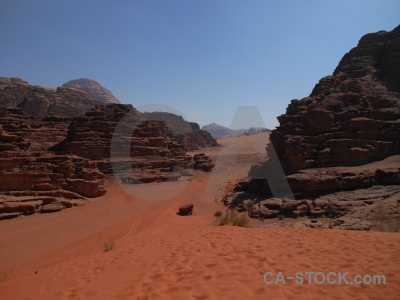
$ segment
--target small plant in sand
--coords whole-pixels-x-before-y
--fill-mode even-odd
[[[279,220],[283,220],[285,218],[283,214],[279,214],[278,217]]]
[[[214,213],[214,217],[218,218],[218,219],[222,217],[223,213],[221,211],[217,211]]]
[[[112,250],[114,248],[115,244],[114,240],[110,237],[109,237],[107,242],[105,242],[103,246],[104,246],[104,250],[102,251],[107,252],[108,252]]]
[[[216,211],[214,214],[215,219],[216,217],[215,223],[220,223],[221,218],[223,214],[222,211]]]
[[[246,214],[242,213],[243,214],[239,214],[236,210],[232,209],[225,211],[225,215],[220,217],[219,220],[219,224],[220,226],[229,224],[235,226],[241,227],[245,227],[249,224],[249,219]]]

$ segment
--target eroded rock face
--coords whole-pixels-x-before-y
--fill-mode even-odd
[[[68,83],[63,84],[63,87],[71,88],[82,91],[86,93],[93,99],[101,103],[115,103],[119,104],[120,102],[109,90],[102,86],[97,82],[93,80],[89,79],[78,79],[74,80],[66,82]]]
[[[182,116],[179,116],[171,113],[163,112],[147,112],[143,114],[150,120],[161,121],[168,125],[171,129],[174,137],[177,141],[185,145],[185,149],[189,151],[197,150],[203,147],[215,147],[219,145],[209,132],[200,129],[199,125],[197,123],[185,121]]]
[[[360,165],[400,153],[400,26],[390,32],[380,32],[372,34],[368,34],[361,38],[358,45],[343,57],[332,76],[323,77],[315,87],[310,96],[300,100],[292,100],[285,115],[278,117],[280,125],[277,129],[272,131],[270,139],[286,172],[294,172],[301,169],[343,165]]]
[[[392,199],[392,212],[399,214],[398,200],[400,196],[399,188],[400,182],[400,75],[400,25],[391,32],[380,32],[363,36],[358,45],[343,57],[332,76],[324,77],[315,87],[309,97],[291,101],[285,114],[278,117],[280,125],[277,129],[272,131],[268,148],[270,159],[262,165],[255,166],[251,169],[248,179],[238,184],[235,189],[236,194],[230,195],[225,199],[226,204],[243,209],[245,199],[254,199],[259,206],[253,213],[255,217],[271,215],[272,210],[284,215],[307,216],[341,218],[332,224],[333,228],[370,230],[373,226],[371,222],[363,222],[367,217],[353,216],[356,211],[368,212],[363,206],[375,206],[381,202],[382,197],[374,197],[367,201],[363,198],[357,199],[357,195],[367,194],[374,189]],[[256,179],[276,176],[275,161],[279,159],[296,200],[283,200],[290,205],[290,213],[283,209],[271,209],[263,202],[273,196],[268,181],[264,179]],[[355,193],[347,195],[354,200],[341,198],[346,191]],[[272,153],[271,144],[276,151],[276,156]],[[275,190],[285,189],[277,184]],[[389,185],[394,194],[385,188]]]
[[[65,139],[71,118],[61,117],[47,117],[43,118],[30,116],[25,113],[21,108],[8,108],[0,105],[0,128],[2,128],[6,135],[13,135],[17,137],[27,145],[18,148],[33,151],[44,151]],[[16,143],[15,139],[6,138],[4,135],[0,142],[4,141],[0,147],[4,149],[15,150]],[[8,140],[12,143],[7,143]]]
[[[44,205],[52,205],[42,210],[49,212],[72,206],[71,200],[97,197],[105,194],[104,183],[104,175],[89,160],[73,155],[59,155],[46,151],[46,147],[57,142],[57,132],[62,131],[58,126],[60,119],[48,120],[27,116],[21,109],[0,107],[0,219],[4,219],[30,214],[41,211]],[[50,208],[59,207],[55,210]]]
[[[39,117],[56,116],[72,117],[88,111],[99,103],[93,99],[86,93],[73,88],[63,87],[59,87],[56,89],[31,85],[22,79],[14,78],[0,77],[0,104],[12,108],[17,107],[22,109],[30,115]]]
[[[63,142],[52,148],[52,150],[67,152],[90,159],[95,162],[100,170],[106,174],[117,173],[124,174],[121,180],[126,183],[135,183],[139,181],[145,183],[156,181],[165,181],[179,178],[179,172],[173,172],[176,167],[187,169],[192,168],[195,162],[186,153],[184,145],[176,141],[171,128],[161,121],[147,120],[145,116],[130,105],[113,104],[100,106],[82,116],[74,118],[69,129],[67,137]],[[119,122],[124,131],[120,133],[115,129]],[[112,153],[112,141],[115,148]],[[129,113],[129,118],[123,117]],[[114,169],[112,162],[114,160]]]

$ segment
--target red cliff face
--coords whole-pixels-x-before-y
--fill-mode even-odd
[[[179,178],[180,174],[173,173],[174,167],[205,169],[194,162],[192,157],[186,154],[185,145],[177,141],[171,128],[165,122],[146,119],[146,115],[138,111],[130,105],[114,104],[100,106],[80,116],[73,118],[65,140],[51,149],[58,151],[63,151],[87,158],[95,162],[100,170],[106,174],[110,174],[114,172],[129,175],[132,168],[137,180],[143,182],[164,181]],[[128,152],[124,156],[123,149],[114,153],[115,157],[112,157],[112,141],[121,148],[123,144]],[[114,133],[119,122],[127,130],[126,134]],[[118,160],[119,168],[112,168],[112,159]],[[129,112],[129,119],[121,119]],[[206,160],[203,164],[210,164]]]
[[[9,107],[17,107],[23,109],[27,114],[40,117],[53,116],[59,116],[70,117],[78,115],[87,111],[94,107],[98,102],[93,100],[87,93],[74,89],[66,87],[58,87],[57,89],[47,88],[39,86],[34,86],[27,83],[27,82],[17,78],[12,78],[0,77],[0,104]]]
[[[285,114],[278,117],[281,126],[271,132],[271,141],[286,172],[291,172],[302,169],[318,167],[345,165],[359,165],[381,159],[400,152],[400,26],[390,32],[380,32],[372,34],[368,34],[361,38],[358,45],[343,57],[332,76],[323,77],[309,96],[300,100],[292,100]]]
[[[80,199],[102,196],[105,192],[103,180],[104,176],[95,166],[95,164],[81,157],[73,155],[57,155],[42,148],[58,142],[57,128],[58,120],[50,120],[40,119],[28,116],[20,109],[14,108],[7,108],[0,106],[0,219],[16,217],[22,214],[32,214],[36,212],[46,212],[57,211],[73,205],[75,199]],[[42,140],[41,146],[37,142]],[[49,132],[45,133],[47,128]]]
[[[365,220],[365,216],[373,216],[375,204],[381,203],[394,215],[400,214],[400,93],[400,26],[389,32],[382,31],[363,36],[356,47],[351,50],[343,57],[332,76],[322,78],[309,96],[300,100],[292,100],[288,107],[285,114],[278,117],[280,126],[271,132],[268,150],[271,159],[251,169],[248,179],[238,184],[235,189],[236,193],[225,198],[225,204],[242,209],[246,206],[242,203],[247,199],[257,199],[257,205],[250,212],[256,217],[275,217],[279,214],[292,217],[307,216],[346,217],[333,223],[333,228],[370,229],[372,223]],[[272,184],[266,178],[274,179],[278,176],[276,166],[277,158],[282,166],[291,189],[296,200],[289,200],[281,195],[273,195],[272,190],[286,192],[285,184],[278,180]],[[269,199],[274,196],[282,198],[279,206],[272,206]],[[274,157],[271,144],[277,152]]]

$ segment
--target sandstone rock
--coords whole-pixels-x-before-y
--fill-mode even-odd
[[[90,159],[95,162],[100,171],[106,174],[114,173],[119,174],[127,174],[121,177],[122,183],[131,184],[140,182],[147,183],[158,181],[176,180],[180,172],[174,172],[177,166],[186,169],[194,167],[208,172],[213,166],[207,157],[206,162],[197,163],[186,155],[185,145],[178,142],[170,127],[162,121],[153,120],[149,121],[144,114],[139,112],[130,105],[112,104],[100,106],[88,112],[84,116],[74,117],[65,140],[50,149],[59,152],[67,152]],[[126,134],[114,132],[119,121],[119,128],[126,130]],[[114,149],[114,157],[111,158],[112,141],[117,145]],[[124,146],[130,154],[128,157],[124,152]],[[132,177],[131,169],[135,177]],[[88,173],[84,179],[88,179]],[[123,117],[128,114],[129,118]]]
[[[343,57],[332,76],[325,77],[317,84],[310,96],[300,100],[293,100],[287,109],[287,113],[279,117],[280,125],[277,129],[272,131],[271,140],[283,165],[284,169],[290,172],[311,167],[319,167],[343,165],[358,165],[381,159],[399,152],[400,113],[399,78],[399,66],[400,62],[397,58],[400,54],[400,43],[396,42],[400,36],[400,26],[390,32],[380,32],[364,36],[356,47]]]
[[[43,205],[41,208],[40,212],[43,213],[48,213],[61,211],[63,209],[63,205],[62,205],[58,203],[53,203],[51,204]]]
[[[358,230],[369,230],[373,227],[372,226],[371,222],[362,219],[347,217],[343,217],[335,219],[334,220],[332,224],[332,228],[337,229]]]
[[[88,94],[91,98],[99,102],[104,103],[120,103],[120,101],[108,90],[95,81],[90,79],[78,79],[74,80],[66,82],[68,83],[63,84],[63,87],[73,88],[84,92]]]
[[[272,198],[270,199],[259,202],[261,203],[259,204],[271,210],[279,210],[279,212],[282,208],[283,203],[282,199],[278,199]]]
[[[71,119],[62,117],[52,118],[37,118],[27,115],[22,109],[5,107],[0,105],[0,151],[30,150],[35,151],[43,151],[60,142],[66,137],[69,124]]]
[[[209,159],[210,158],[203,153],[199,153],[201,154],[195,154],[193,158],[194,162],[194,169],[201,170],[206,172],[210,172],[214,167],[216,165]]]
[[[0,213],[0,220],[12,219],[17,217],[21,216],[21,213],[17,212],[13,213]]]
[[[185,121],[182,116],[179,116],[171,113],[163,112],[146,112],[144,114],[147,120],[152,120],[161,121],[168,125],[172,132],[166,133],[168,137],[173,137],[180,143],[184,145],[186,150],[190,151],[199,149],[203,147],[214,147],[219,146],[216,140],[212,136],[209,132],[200,129],[199,125],[197,123],[189,122]]]
[[[37,208],[41,205],[42,202],[38,201],[34,201],[36,202],[5,202],[5,204],[3,210],[6,213],[11,213],[18,212],[21,214],[29,215],[35,213]]]
[[[385,186],[390,185],[394,194],[400,197],[397,187],[400,182],[400,93],[400,26],[389,32],[382,31],[362,37],[357,46],[343,57],[333,75],[322,78],[309,96],[299,100],[292,100],[285,114],[278,117],[280,126],[271,132],[268,150],[270,159],[263,164],[252,167],[248,178],[237,185],[233,192],[238,193],[228,205],[239,206],[243,198],[256,198],[263,203],[274,196],[266,179],[256,179],[276,176],[275,161],[279,159],[296,200],[284,201],[279,211],[286,216],[334,217],[336,221],[333,228],[366,229],[370,226],[362,214],[341,224],[341,217],[347,217],[358,212],[368,213],[370,208],[382,199],[378,197],[358,199],[357,194],[377,188],[383,191],[386,198],[390,196]],[[285,186],[280,186],[278,181],[275,191],[284,191]],[[273,145],[277,157],[270,151]],[[298,202],[305,200],[314,200],[311,204],[307,202]]]
[[[27,116],[20,108],[6,108],[0,105],[0,196],[3,195],[7,198],[1,206],[0,212],[9,213],[17,213],[26,215],[35,213],[41,205],[52,203],[62,197],[70,199],[81,199],[85,197],[96,197],[105,193],[104,184],[104,176],[94,165],[86,159],[72,155],[61,154],[57,155],[42,148],[36,148],[35,143],[46,145],[46,141],[54,141],[50,134],[46,135],[41,125],[50,127],[49,122],[57,122],[65,118],[57,118],[46,121],[42,119]],[[66,202],[62,202],[67,207],[71,206]],[[7,218],[13,215],[6,215]]]
[[[179,210],[178,214],[182,216],[184,216],[191,215],[193,210],[194,205],[192,204],[186,204],[179,207]]]
[[[22,80],[17,78],[10,78],[0,77],[0,104],[9,107],[17,107],[22,109],[30,115],[42,117],[59,115],[72,117],[78,115],[87,111],[94,107],[98,102],[93,100],[89,95],[84,92],[75,89],[64,87],[60,87],[56,89],[42,87],[40,86],[33,86]]]

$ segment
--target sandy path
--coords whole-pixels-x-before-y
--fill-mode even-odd
[[[400,246],[400,234],[394,233],[359,232],[303,229],[275,229],[224,227],[213,226],[213,213],[222,207],[214,202],[214,198],[222,193],[226,182],[246,173],[246,168],[258,158],[249,137],[223,140],[225,157],[220,157],[216,170],[213,174],[196,173],[189,182],[179,182],[162,185],[156,184],[130,187],[125,191],[114,183],[110,183],[107,195],[81,207],[76,207],[54,214],[29,216],[18,220],[1,221],[0,227],[0,299],[397,299],[400,294],[400,261],[398,253]],[[355,274],[386,274],[387,285],[352,285],[306,284],[298,285],[289,280],[285,283],[267,285],[263,280],[264,272],[283,272],[285,276],[293,276],[297,272],[350,272],[348,278]],[[188,217],[176,216],[177,207],[188,202],[195,203],[195,215]],[[103,243],[111,236],[115,241],[115,248],[109,252],[103,252]],[[239,143],[241,154],[237,160],[248,163],[238,164],[232,160]],[[213,150],[208,153],[216,158],[219,150]],[[258,136],[256,142],[264,143],[265,137]],[[157,197],[167,199],[155,201]]]

